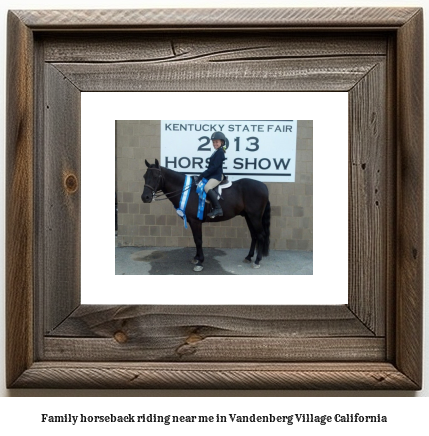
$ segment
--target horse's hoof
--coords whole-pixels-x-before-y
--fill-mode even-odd
[[[245,258],[243,262],[246,263],[251,263],[251,260],[246,258]]]
[[[255,270],[256,269],[260,268],[260,264],[253,263],[252,266]]]
[[[201,265],[197,265],[192,269],[196,272],[199,272],[203,270],[203,266]]]

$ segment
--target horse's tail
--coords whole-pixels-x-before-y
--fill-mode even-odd
[[[262,254],[264,256],[268,256],[269,254],[270,236],[270,227],[271,209],[270,202],[268,199],[262,218],[263,233],[264,237],[263,239]]]

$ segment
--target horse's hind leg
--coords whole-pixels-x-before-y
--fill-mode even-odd
[[[194,271],[198,272],[202,270],[203,266],[204,258],[202,246],[202,222],[198,220],[196,221],[190,219],[189,223],[191,227],[196,248],[196,254],[193,260],[194,265],[195,263]]]
[[[250,261],[254,253],[255,245],[256,245],[257,256],[253,265],[254,268],[260,268],[260,262],[262,258],[262,250],[264,238],[263,237],[263,228],[261,218],[257,216],[253,215],[249,215],[245,217],[252,235],[252,240],[251,249],[246,259]]]
[[[251,238],[251,244],[250,249],[248,254],[245,258],[245,262],[246,262],[250,263],[254,255],[257,239],[256,234],[254,230],[251,222],[247,215],[245,215],[246,222],[248,226],[250,232]]]

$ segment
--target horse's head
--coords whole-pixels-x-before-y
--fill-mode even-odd
[[[144,178],[145,182],[143,192],[141,196],[143,203],[151,203],[153,199],[156,192],[161,189],[161,184],[162,178],[161,169],[158,160],[155,159],[155,164],[149,164],[146,159],[145,162],[147,169]]]

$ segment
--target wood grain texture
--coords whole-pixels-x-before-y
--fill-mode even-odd
[[[50,388],[72,388],[123,389],[244,389],[248,390],[263,389],[310,389],[314,390],[331,389],[345,390],[362,389],[378,390],[399,389],[416,389],[416,385],[389,363],[321,363],[317,364],[301,362],[297,364],[292,363],[286,364],[238,363],[220,364],[188,363],[172,365],[171,363],[87,363],[66,363],[45,362],[37,363],[18,380],[13,387]]]
[[[386,195],[386,182],[388,178],[386,133],[387,125],[385,106],[387,94],[385,79],[386,73],[386,63],[381,61],[364,78],[355,85],[349,94],[349,118],[350,122],[349,135],[349,238],[349,306],[362,322],[377,335],[385,336],[386,274],[387,226],[389,201]]]
[[[355,28],[395,28],[404,24],[418,12],[416,8],[340,8],[316,8],[236,9],[232,8],[224,9],[181,9],[180,11],[173,9],[108,10],[48,10],[14,11],[27,26],[33,29],[109,29],[149,29],[160,28],[164,30],[172,27],[184,30],[201,27],[206,28],[216,27],[239,28],[251,27],[256,28],[264,27],[295,28],[331,28],[336,27]]]
[[[215,335],[202,338],[196,333],[192,333],[187,336],[180,335],[180,329],[170,329],[170,336],[158,336],[150,329],[145,336],[127,338],[122,331],[117,331],[111,339],[61,338],[46,338],[44,360],[51,361],[77,361],[88,362],[111,361],[116,362],[122,360],[125,354],[129,362],[205,362],[317,362],[323,361],[336,362],[352,361],[357,362],[383,362],[385,358],[385,342],[383,338],[349,338],[345,337],[331,338],[308,338],[297,336],[296,338],[248,337],[244,336],[230,337]]]
[[[330,306],[222,306],[195,306],[185,305],[181,306],[157,305],[145,306],[141,305],[123,306],[83,305],[77,309],[60,325],[48,333],[48,336],[73,337],[111,338],[120,330],[128,339],[133,340],[154,335],[160,337],[167,337],[175,331],[184,338],[196,334],[202,339],[209,336],[234,337],[295,337],[299,336],[310,337],[370,337],[374,335],[354,314],[346,305]]]
[[[9,15],[8,101],[7,176],[8,209],[7,228],[7,315],[8,387],[327,389],[417,389],[421,388],[422,266],[422,82],[422,10],[414,8],[344,8],[296,9],[202,10],[81,11],[18,11]],[[167,90],[198,90],[348,90],[350,98],[351,255],[349,305],[322,307],[241,307],[78,306],[79,302],[79,140],[80,92],[87,90]],[[43,150],[34,150],[34,140]],[[398,218],[387,217],[394,210]]]
[[[284,60],[274,59],[247,60],[239,62],[226,62],[218,59],[211,62],[191,63],[184,62],[144,63],[139,62],[106,64],[58,63],[53,64],[77,87],[86,92],[109,91],[245,91],[249,89],[263,91],[348,91],[370,71],[382,59],[377,57],[339,58],[332,57],[319,59],[301,58]]]
[[[109,34],[102,32],[94,34],[90,37],[77,33],[63,38],[59,37],[52,38],[50,34],[44,35],[44,56],[46,62],[54,62],[61,58],[63,62],[76,63],[163,62],[193,62],[232,61],[258,59],[301,58],[315,58],[349,56],[365,56],[387,55],[386,37],[377,34],[363,35],[357,40],[354,35],[346,32],[333,36],[329,34],[319,34],[316,39],[314,33],[289,34],[282,32],[244,32],[215,34],[202,32],[195,34],[174,33],[150,34]],[[109,49],[106,54],[106,38],[109,42]]]
[[[69,316],[66,321],[51,332],[45,341],[45,360],[63,360],[98,361],[103,358],[113,361],[120,359],[125,349],[129,361],[224,361],[341,361],[349,359],[367,361],[383,361],[385,354],[385,338],[376,338],[346,306],[147,306],[82,306]]]
[[[44,293],[45,297],[44,326],[45,332],[50,330],[63,321],[80,303],[80,293],[75,291],[80,289],[80,229],[80,109],[80,91],[52,66],[46,63],[44,72],[45,82],[45,93],[43,97],[45,154],[39,168],[43,175],[43,203],[38,206],[44,209],[39,212],[44,216],[42,234],[38,235],[42,240],[39,256],[45,260],[44,277]]]
[[[7,93],[8,109],[6,113],[6,205],[6,290],[6,355],[7,363],[6,380],[9,385],[24,371],[29,367],[32,361],[33,345],[33,192],[33,105],[33,54],[31,33],[14,15],[8,13],[7,76]]]
[[[398,367],[409,375],[417,383],[422,384],[422,354],[423,268],[423,168],[424,161],[423,145],[423,12],[419,11],[412,21],[401,27],[398,33],[398,67],[397,72],[398,82],[402,84],[397,96],[397,122],[398,178],[399,182],[397,212],[397,274],[396,278],[397,294],[397,331],[396,342]]]
[[[386,359],[389,361],[395,361],[396,345],[396,295],[396,258],[397,202],[397,147],[396,140],[397,136],[396,132],[397,126],[397,102],[396,98],[397,90],[397,76],[396,72],[397,66],[397,53],[396,34],[391,34],[388,39],[386,86],[387,93],[386,106],[391,109],[386,113],[387,130],[386,128],[387,147],[386,154],[386,164],[388,169],[386,183],[386,195],[389,200],[386,210],[387,218],[385,229],[387,237],[386,246],[386,283],[388,284],[385,295],[386,301],[386,331],[390,333],[386,335]]]

